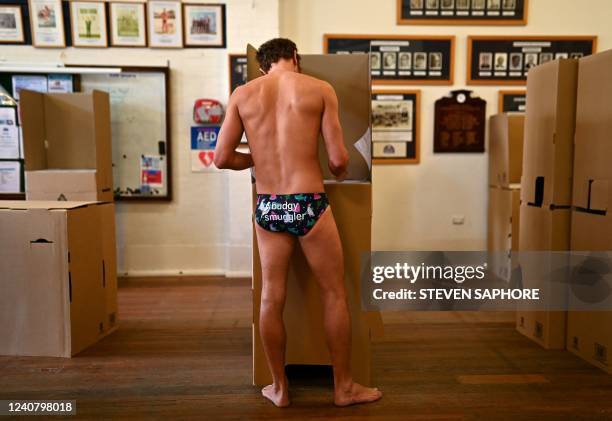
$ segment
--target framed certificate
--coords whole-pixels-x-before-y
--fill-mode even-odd
[[[71,11],[72,45],[76,47],[94,47],[103,48],[107,47],[107,36],[106,7],[104,2],[100,1],[73,1],[70,3]]]
[[[146,47],[147,43],[146,36],[145,3],[123,2],[110,2],[110,40],[112,46],[121,47]]]
[[[19,44],[25,42],[23,23],[22,13],[20,5],[4,5],[0,7],[0,43],[14,43]]]
[[[162,1],[152,0],[147,3],[149,47],[166,48],[181,48],[183,45],[183,38],[181,4],[179,1]]]
[[[183,3],[184,29],[184,42],[186,47],[210,47],[225,48],[226,44],[226,34],[225,5],[219,4]]]
[[[397,90],[374,90],[372,94],[372,152],[373,164],[418,164],[420,160],[420,138],[419,134],[420,130],[420,90]]]
[[[32,42],[35,47],[56,48],[65,48],[65,42],[63,12],[61,0],[29,0],[30,25],[32,36]]]

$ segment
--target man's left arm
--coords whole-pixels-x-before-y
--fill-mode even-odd
[[[226,112],[225,118],[220,131],[215,150],[214,163],[217,168],[222,169],[243,170],[254,166],[251,154],[238,152],[237,153],[236,149],[240,143],[244,129],[239,113],[237,104],[240,93],[240,87],[235,90],[230,99]]]

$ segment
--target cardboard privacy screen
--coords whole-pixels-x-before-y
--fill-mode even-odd
[[[371,181],[371,86],[370,79],[369,58],[367,54],[346,55],[302,55],[301,66],[303,73],[328,82],[332,85],[336,92],[339,103],[339,116],[344,135],[344,141],[349,154],[349,166],[347,180],[356,181]],[[262,75],[256,57],[256,49],[250,44],[247,48],[247,64],[248,82]],[[321,134],[319,140],[319,159],[325,180],[335,179],[327,167],[327,155]]]

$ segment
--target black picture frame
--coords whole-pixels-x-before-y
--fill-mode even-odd
[[[596,52],[597,36],[468,36],[467,79],[467,85],[526,85],[528,69],[539,64],[560,58],[580,58]]]
[[[526,105],[526,98],[527,92],[524,90],[501,90],[499,93],[499,100],[498,109],[499,113],[524,113]]]
[[[383,90],[373,90],[372,95],[372,162],[374,165],[415,164],[420,164],[420,130],[421,126],[420,121],[420,90],[392,89],[387,89]],[[406,130],[397,130],[398,134],[384,129],[377,130],[377,118],[375,106],[375,101],[411,101],[412,105],[408,113],[410,129]],[[377,151],[377,144],[381,144],[393,148],[392,152],[395,154],[396,143],[405,143],[405,151],[401,157],[395,155],[390,157],[378,156]],[[411,137],[410,141],[402,136],[404,132]],[[388,133],[391,136],[385,136],[377,137]]]
[[[528,21],[529,0],[523,0],[403,0],[397,0],[397,25],[505,25],[526,26]]]
[[[324,34],[324,54],[371,53],[372,62],[371,75],[373,84],[400,85],[410,84],[429,85],[452,85],[454,78],[454,56],[455,36],[382,35],[347,34]],[[406,64],[403,69],[402,62],[403,58]],[[374,63],[378,56],[378,66]],[[387,65],[387,57],[391,58]]]
[[[247,54],[229,54],[228,57],[229,79],[229,90],[230,96],[237,87],[247,83]],[[240,66],[241,71],[237,71]]]

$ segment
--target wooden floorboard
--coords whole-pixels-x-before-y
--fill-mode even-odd
[[[325,367],[306,370],[296,367],[290,367],[292,407],[282,410],[275,408],[261,397],[258,388],[251,386],[251,304],[250,279],[223,279],[166,278],[122,280],[119,292],[119,330],[72,359],[11,357],[0,357],[0,399],[76,399],[78,415],[70,419],[205,419],[278,420],[295,419],[406,420],[473,420],[612,419],[612,377],[592,367],[565,351],[546,351],[514,331],[513,315],[506,313],[384,313],[385,337],[373,344],[373,380],[386,394],[377,404],[340,409],[332,406],[330,370]]]

